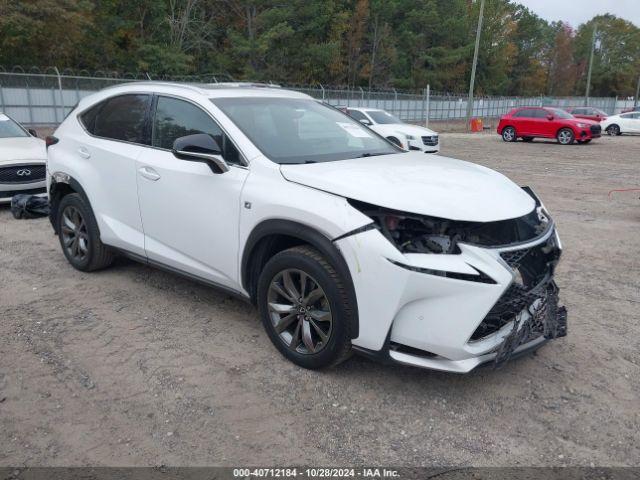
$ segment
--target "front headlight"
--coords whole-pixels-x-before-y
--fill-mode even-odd
[[[352,206],[371,219],[376,229],[402,253],[457,254],[462,253],[458,245],[462,243],[486,247],[496,247],[521,243],[537,238],[554,225],[550,216],[528,187],[524,187],[525,191],[534,197],[536,204],[535,208],[524,216],[511,219],[486,222],[460,221],[392,210],[350,199],[348,201]]]
[[[589,126],[589,124],[581,123],[577,123],[578,128],[588,128]]]

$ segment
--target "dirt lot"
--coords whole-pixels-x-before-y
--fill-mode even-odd
[[[252,307],[218,292],[179,277],[123,260],[107,271],[87,275],[74,270],[65,262],[47,219],[15,221],[6,208],[0,208],[0,465],[325,465],[381,464],[386,465],[640,465],[640,194],[634,193],[607,195],[611,189],[640,186],[640,137],[601,138],[589,145],[562,147],[546,142],[503,144],[496,135],[443,135],[443,154],[483,163],[538,191],[558,223],[565,250],[558,277],[562,298],[570,313],[570,335],[543,347],[537,355],[513,361],[500,370],[484,369],[462,376],[377,364],[358,357],[326,373],[302,370],[284,360],[270,344]]]

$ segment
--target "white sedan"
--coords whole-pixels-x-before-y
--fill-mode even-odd
[[[624,133],[640,133],[640,112],[628,112],[607,117],[607,118],[600,123],[603,131],[605,131],[610,135],[620,135]]]
[[[35,137],[35,132],[27,130],[7,115],[0,112],[0,203],[10,202],[13,195],[20,194],[46,194],[45,174],[46,170],[46,149],[44,141]]]
[[[427,128],[415,125],[405,123],[393,115],[384,110],[378,109],[342,107],[341,110],[368,127],[406,150],[419,151],[427,153],[438,153],[440,149],[439,138],[437,133]]]

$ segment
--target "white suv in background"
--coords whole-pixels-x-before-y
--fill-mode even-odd
[[[437,133],[425,127],[406,123],[384,110],[367,108],[338,107],[338,108],[384,137],[406,150],[417,151],[428,153],[438,153],[440,149],[439,137]]]
[[[486,168],[459,160],[437,157],[426,163],[422,153],[405,151],[344,114],[301,93],[244,84],[200,86],[148,82],[115,86],[83,99],[48,141],[48,181],[51,203],[51,220],[66,258],[77,270],[88,271],[108,267],[117,254],[179,273],[233,293],[256,304],[269,337],[282,354],[303,368],[318,368],[337,364],[353,350],[384,360],[454,372],[466,372],[485,362],[500,362],[566,333],[565,309],[558,307],[558,290],[552,278],[561,249],[554,224],[533,192]]]

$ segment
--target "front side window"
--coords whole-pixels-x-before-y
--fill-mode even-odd
[[[135,143],[146,144],[145,131],[146,116],[150,105],[151,96],[143,94],[128,94],[110,98],[83,113],[80,118],[84,126],[91,134],[105,138]]]
[[[0,113],[0,138],[25,137],[31,136],[16,122],[10,118],[6,115]]]
[[[336,110],[311,99],[245,97],[247,98],[216,98],[211,100],[270,160],[280,164],[291,164],[312,163],[350,159],[369,156],[401,153],[403,151],[371,131],[358,122]]]
[[[368,110],[367,113],[374,121],[375,123],[380,124],[402,124],[403,122],[399,119],[393,115],[385,111],[378,111]]]
[[[186,101],[169,97],[160,96],[157,103],[152,132],[152,146],[171,150],[176,139],[184,136],[201,133],[209,135],[216,141],[222,150],[225,161],[236,164],[241,163],[240,155],[237,149],[214,120],[208,114],[198,107]]]

